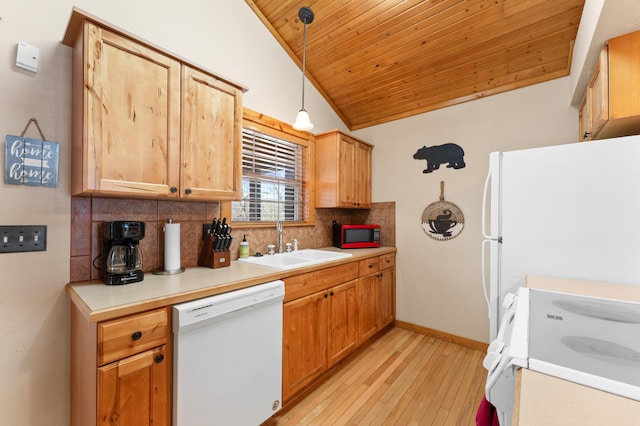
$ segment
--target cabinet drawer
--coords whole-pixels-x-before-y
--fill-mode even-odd
[[[299,275],[284,279],[285,285],[285,297],[284,302],[302,297],[354,279],[358,277],[358,262],[352,262],[347,264],[319,270]]]
[[[379,264],[378,257],[373,257],[366,259],[359,261],[359,276],[365,276],[377,272],[379,268]]]
[[[169,308],[163,308],[151,311],[98,324],[98,365],[103,365],[166,343],[169,335]]]
[[[395,266],[395,253],[391,253],[383,255],[382,255],[378,257],[379,266],[378,266],[380,271],[381,270]]]

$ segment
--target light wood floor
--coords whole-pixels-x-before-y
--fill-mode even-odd
[[[268,425],[470,425],[475,425],[475,412],[483,396],[486,371],[482,367],[483,352],[396,327],[368,345],[334,375],[293,407],[267,422]]]

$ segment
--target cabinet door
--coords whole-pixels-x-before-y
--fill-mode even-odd
[[[371,208],[371,160],[372,148],[368,145],[359,143],[356,145],[355,178],[356,193],[355,203],[358,208]]]
[[[338,173],[338,207],[354,208],[356,201],[356,191],[357,191],[355,178],[356,170],[356,156],[357,142],[343,135],[342,136],[339,144]]]
[[[358,307],[359,329],[358,343],[361,344],[378,332],[378,278],[377,274],[373,274],[358,279],[357,290],[359,306]]]
[[[579,140],[584,141],[589,140],[591,135],[591,115],[590,113],[591,103],[586,93],[579,107]]]
[[[74,179],[83,181],[74,183],[74,193],[107,193],[128,195],[176,197],[179,178],[180,114],[180,66],[178,62],[128,39],[89,23],[85,23],[84,34],[84,56],[86,63],[84,69],[84,102],[85,108],[82,139],[74,149],[74,162],[79,162],[75,167],[82,167],[82,173],[74,173]]]
[[[181,196],[196,199],[237,200],[241,198],[241,142],[242,94],[241,90],[215,78],[183,65],[183,87],[182,104],[183,110],[182,145]]]
[[[171,373],[171,364],[165,353],[165,345],[157,348],[129,357],[105,366],[98,369],[98,425],[124,425],[128,426],[145,425],[170,425],[170,394],[169,377]]]
[[[591,112],[590,133],[593,135],[592,138],[597,134],[609,119],[609,104],[608,81],[608,51],[606,45],[600,54],[600,58],[595,70],[591,81],[587,89],[591,104]]]
[[[283,308],[283,400],[287,400],[292,395],[310,382],[327,369],[326,355],[327,337],[326,321],[327,315],[328,294],[325,290],[290,302],[284,303]]]
[[[395,282],[394,269],[392,268],[382,270],[378,277],[379,281],[378,286],[379,297],[378,298],[378,328],[381,329],[393,322],[395,318]]]
[[[357,348],[358,338],[358,328],[356,279],[344,284],[329,289],[328,340],[327,354],[328,360],[328,367],[331,367]]]

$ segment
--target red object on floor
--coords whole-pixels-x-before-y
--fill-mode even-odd
[[[499,426],[498,416],[495,408],[490,402],[486,400],[484,396],[477,410],[476,417],[476,426]]]

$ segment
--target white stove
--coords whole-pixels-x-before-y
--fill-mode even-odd
[[[546,374],[625,397],[640,401],[640,303],[526,288],[519,288],[517,295],[508,295],[503,304],[505,311],[497,337],[489,347],[483,364],[488,371],[487,383],[485,388],[487,400],[495,406],[502,426],[511,424],[517,368],[526,368]]]
[[[529,368],[533,370],[640,401],[640,303],[589,297],[530,289],[529,294],[530,311],[529,328]]]

